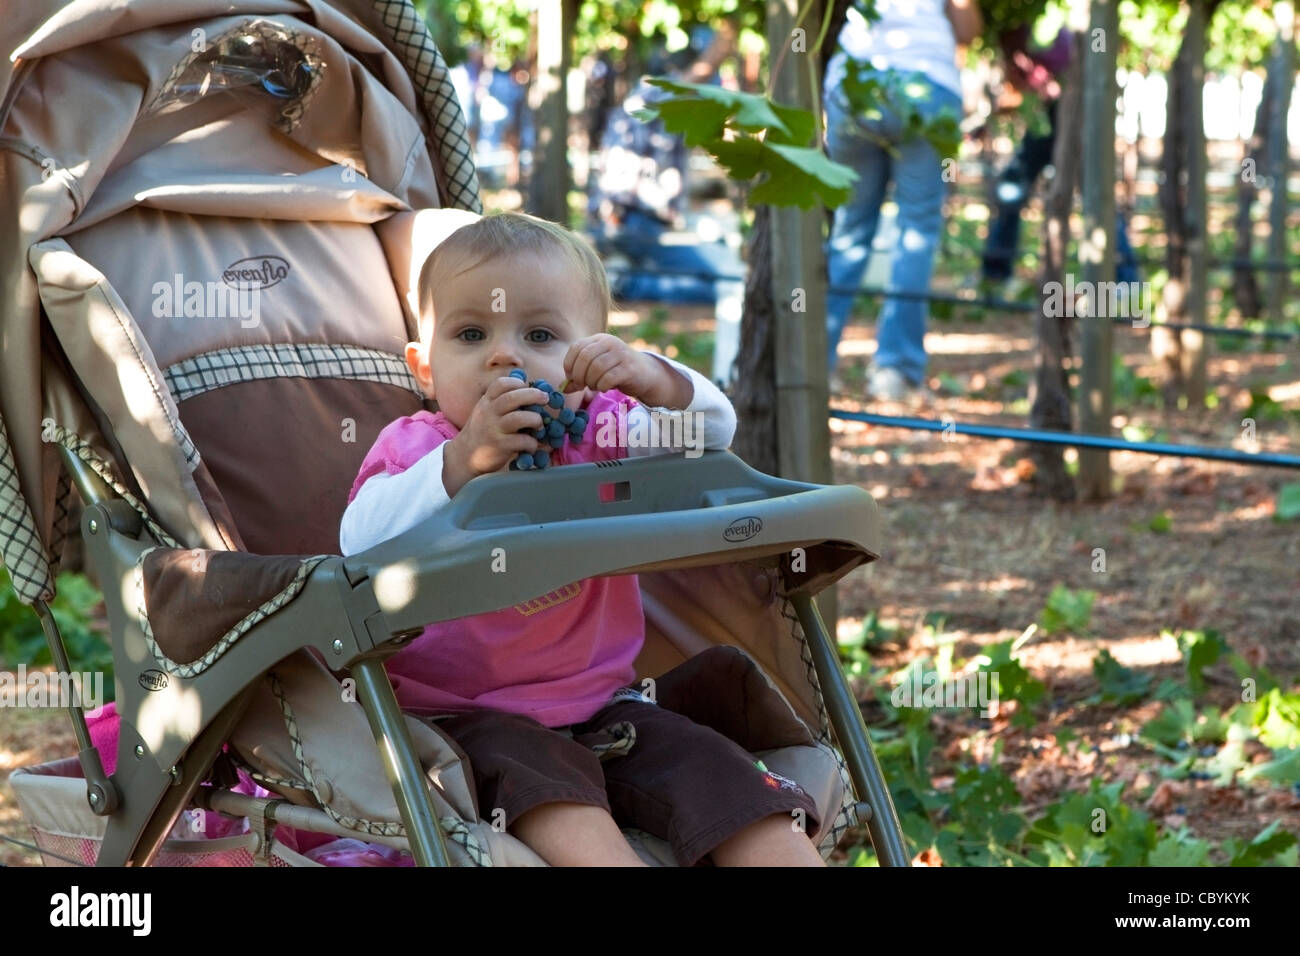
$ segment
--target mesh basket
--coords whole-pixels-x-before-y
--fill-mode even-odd
[[[45,866],[91,866],[95,864],[107,825],[107,819],[95,815],[88,805],[84,778],[76,757],[15,770],[10,778],[21,812],[29,825]],[[261,835],[251,831],[213,839],[167,839],[152,864],[163,867],[185,867],[320,866],[273,839],[264,847]]]

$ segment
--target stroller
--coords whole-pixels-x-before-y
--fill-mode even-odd
[[[72,670],[50,607],[75,488],[89,567],[105,595],[115,668],[114,742],[94,741],[82,707],[70,708],[79,755],[15,771],[9,779],[47,865],[316,865],[301,834],[407,852],[417,865],[542,865],[542,861],[477,807],[469,762],[435,723],[401,712],[382,663],[428,624],[538,600],[591,575],[639,574],[648,632],[637,674],[650,679],[718,644],[738,647],[755,661],[806,735],[755,756],[814,795],[822,812],[815,842],[826,856],[850,827],[864,823],[883,865],[908,864],[897,816],[813,596],[880,552],[874,501],[858,487],[823,487],[760,475],[728,452],[674,455],[475,478],[439,517],[358,555],[339,557],[337,530],[351,480],[381,427],[426,405],[400,354],[415,332],[413,280],[436,242],[481,212],[475,169],[445,65],[408,0],[31,0],[10,10],[0,30],[6,65],[0,73],[0,309],[4,346],[0,396],[0,548],[18,596],[39,614],[57,669]],[[631,830],[626,839],[648,863],[673,863],[665,842]],[[496,547],[510,551],[511,574],[477,574]],[[194,821],[226,820],[220,835]]]

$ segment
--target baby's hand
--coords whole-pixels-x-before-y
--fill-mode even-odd
[[[542,419],[538,412],[525,410],[525,406],[545,404],[547,397],[544,392],[516,378],[502,377],[492,382],[473,410],[464,427],[456,437],[447,442],[444,452],[444,485],[449,496],[454,496],[471,478],[501,470],[514,456],[522,452],[532,453],[542,446],[533,435],[519,429],[541,429]]]
[[[617,388],[647,405],[671,408],[686,408],[693,398],[693,387],[690,381],[653,356],[634,348],[615,336],[607,333],[601,333],[577,340],[569,348],[563,361],[570,391],[585,387],[599,392]]]

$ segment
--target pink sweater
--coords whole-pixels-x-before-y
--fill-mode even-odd
[[[553,728],[587,720],[610,701],[612,693],[635,680],[634,661],[644,641],[644,618],[637,576],[586,578],[536,599],[489,613],[433,624],[385,664],[402,709],[422,716],[490,709],[522,714]],[[449,501],[441,484],[442,456],[439,447],[459,432],[444,416],[423,411],[395,421],[383,429],[365,459],[352,490],[340,535],[347,555],[406,530]],[[645,408],[617,390],[596,394],[588,404],[590,422],[581,445],[566,443],[552,455],[552,466],[629,457],[628,447],[601,447],[595,439],[602,424],[647,414]],[[705,447],[728,447],[736,422],[729,403],[707,379],[690,372],[696,396],[687,410],[701,411],[713,433]]]

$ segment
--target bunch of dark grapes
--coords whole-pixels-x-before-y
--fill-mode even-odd
[[[541,416],[542,426],[537,429],[520,429],[548,446],[531,453],[521,453],[510,463],[509,470],[535,470],[549,467],[552,450],[558,449],[563,445],[566,435],[575,444],[582,441],[588,421],[588,413],[584,410],[574,411],[565,407],[563,393],[543,380],[528,382],[526,375],[521,369],[514,369],[510,376],[544,392],[548,397],[546,405],[524,405],[523,410],[537,413]]]

